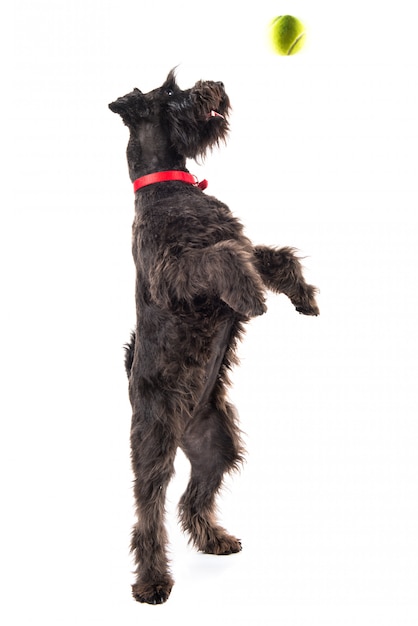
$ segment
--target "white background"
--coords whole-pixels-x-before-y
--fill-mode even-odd
[[[46,626],[164,624],[275,624],[283,626],[414,626],[418,623],[417,298],[417,174],[418,48],[412,3],[359,0],[345,3],[324,1],[209,2],[100,0],[18,0],[2,10],[2,53],[1,318],[1,601],[2,623],[9,625],[39,624]],[[256,243],[297,246],[305,258],[307,279],[320,287],[320,318],[299,317],[285,297],[269,296],[269,314],[252,322],[240,348],[241,366],[234,371],[231,398],[239,407],[248,453],[242,473],[229,479],[220,504],[222,523],[242,539],[244,550],[240,555],[219,558],[194,553],[177,527],[175,507],[187,481],[188,467],[180,456],[170,492],[167,515],[176,583],[168,603],[158,607],[140,606],[130,597],[132,563],[128,551],[133,512],[129,458],[130,416],[122,348],[134,324],[134,270],[130,249],[133,197],[125,160],[127,130],[106,105],[136,87],[147,91],[161,85],[171,67],[179,64],[178,81],[185,89],[201,78],[224,81],[233,105],[230,142],[200,165],[189,163],[190,171],[209,180],[208,192],[228,203]],[[304,18],[310,37],[304,52],[288,59],[274,55],[266,45],[265,28],[270,19],[285,12]]]

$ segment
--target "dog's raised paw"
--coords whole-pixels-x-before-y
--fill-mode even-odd
[[[304,304],[302,304],[295,307],[297,312],[298,312],[304,315],[313,316],[318,316],[320,313],[319,308],[315,301],[316,300],[314,300]]]
[[[260,299],[260,300],[254,302],[252,307],[249,312],[249,316],[254,317],[262,315],[267,312],[267,306],[264,299]]]
[[[268,310],[265,301],[264,296],[259,296],[251,298],[241,294],[239,297],[228,297],[222,296],[222,299],[235,311],[246,318],[251,318],[263,315]]]

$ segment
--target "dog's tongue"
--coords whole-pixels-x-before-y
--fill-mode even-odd
[[[210,117],[219,117],[223,119],[225,119],[223,115],[222,115],[216,111],[215,110],[211,110],[210,115]]]

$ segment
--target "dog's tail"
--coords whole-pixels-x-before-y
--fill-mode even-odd
[[[131,372],[134,356],[135,347],[136,335],[135,331],[132,331],[131,334],[130,341],[124,345],[125,353],[124,361],[126,372],[129,379],[129,377]]]

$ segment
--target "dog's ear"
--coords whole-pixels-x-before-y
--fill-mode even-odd
[[[112,112],[120,114],[124,123],[129,127],[135,126],[135,125],[140,119],[148,116],[150,112],[145,96],[139,89],[135,88],[131,93],[119,98],[114,102],[110,103],[109,107]]]
[[[161,89],[164,91],[177,91],[179,88],[176,81],[176,67],[169,72],[167,77]]]

